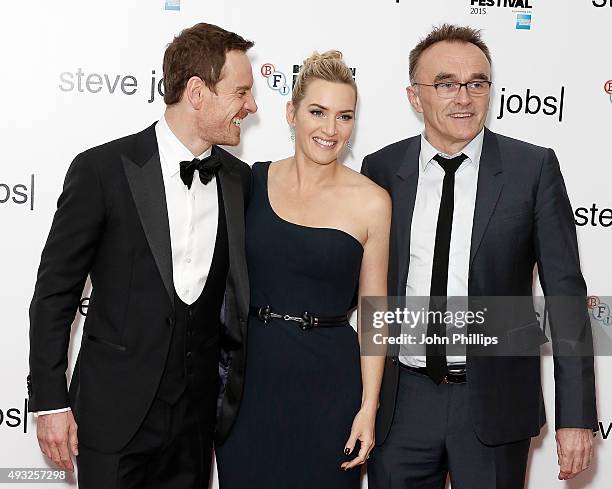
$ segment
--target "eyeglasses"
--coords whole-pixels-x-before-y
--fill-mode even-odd
[[[460,92],[461,88],[465,86],[468,93],[473,96],[484,96],[489,94],[492,83],[491,81],[479,80],[477,81],[472,81],[464,83],[454,82],[443,82],[432,84],[413,83],[415,84],[413,85],[422,86],[434,87],[438,96],[441,98],[450,99],[455,98]]]

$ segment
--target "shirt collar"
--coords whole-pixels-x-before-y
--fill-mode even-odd
[[[448,155],[436,149],[426,138],[425,131],[421,135],[421,144],[420,159],[421,171],[425,170],[429,164],[437,154],[441,154],[447,157],[453,157],[463,152],[468,157],[467,161],[473,163],[477,169],[478,168],[482,151],[484,136],[484,127],[464,148],[454,155]]]
[[[180,141],[170,128],[164,115],[155,126],[156,134],[160,155],[162,170],[166,176],[171,177],[177,174],[180,170],[180,161],[191,161],[194,157],[190,150]],[[196,158],[201,159],[209,156],[212,151],[212,146]]]

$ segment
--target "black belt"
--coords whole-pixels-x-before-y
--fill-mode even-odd
[[[273,311],[270,305],[262,306],[251,306],[249,310],[249,314],[257,318],[266,324],[272,319],[280,319],[286,321],[296,322],[302,330],[308,330],[317,327],[331,327],[344,326],[348,324],[347,315],[337,316],[329,316],[325,317],[317,316],[307,312],[302,313],[300,316],[281,313]]]
[[[452,365],[448,367],[447,372],[442,381],[442,383],[451,384],[461,384],[467,382],[466,369],[466,365]],[[407,365],[399,361],[399,365],[403,368],[429,377],[426,367],[416,367]]]

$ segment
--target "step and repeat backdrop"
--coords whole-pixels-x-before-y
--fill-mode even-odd
[[[28,371],[28,310],[42,248],[46,238],[67,167],[75,155],[87,148],[142,129],[163,115],[162,57],[166,45],[180,30],[201,21],[215,23],[255,41],[251,54],[259,112],[244,122],[242,146],[229,150],[247,162],[283,158],[293,151],[284,112],[300,62],[315,50],[340,49],[353,70],[360,94],[352,149],[344,163],[358,170],[363,156],[385,145],[421,132],[422,122],[407,102],[408,52],[433,25],[448,22],[481,28],[494,58],[493,91],[488,126],[494,131],[556,149],[575,214],[583,268],[591,296],[601,297],[598,321],[611,328],[610,310],[603,298],[612,295],[610,253],[612,233],[612,60],[609,35],[612,24],[612,0],[257,0],[212,1],[208,0],[62,0],[23,0],[4,4],[0,13],[0,148],[0,321],[0,467],[50,467],[37,447],[35,418],[27,413],[26,378]],[[612,476],[612,360],[601,356],[597,359],[600,432],[596,439],[596,460],[587,473],[568,483],[558,482],[554,430],[547,427],[532,445],[528,476],[530,488],[609,488]],[[87,311],[89,291],[86,287],[80,307],[75,310],[71,356],[73,366],[80,343],[82,317]],[[549,426],[554,426],[553,363],[548,356],[543,363]],[[48,487],[76,486],[74,479]]]

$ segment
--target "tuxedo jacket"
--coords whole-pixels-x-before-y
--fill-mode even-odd
[[[553,345],[562,330],[565,337],[569,333],[592,347],[592,338],[586,303],[586,286],[581,272],[573,214],[557,159],[553,151],[499,135],[485,129],[479,169],[471,242],[468,287],[468,296],[493,296],[532,297],[534,268],[536,264],[543,291],[547,297],[575,297],[580,305],[572,318],[558,314],[551,326]],[[539,346],[547,340],[537,321],[531,300],[525,300],[531,305],[505,324],[503,333],[509,341],[521,343],[527,354],[495,356],[471,355],[467,348],[467,385],[474,428],[480,440],[486,444],[495,445],[523,439],[537,435],[545,420],[541,386]],[[390,145],[365,157],[361,171],[391,194],[393,204],[387,293],[391,296],[404,296],[410,261],[410,233],[419,175],[420,135]],[[597,428],[594,369],[592,354],[576,356],[554,354],[556,406],[555,427]],[[392,354],[386,359],[376,431],[377,444],[383,443],[392,426],[399,375],[398,357]]]
[[[155,130],[153,125],[143,131],[85,151],[75,158],[68,171],[48,238],[42,254],[34,295],[30,308],[30,372],[28,383],[30,411],[50,410],[71,406],[78,424],[80,442],[104,452],[114,452],[126,445],[141,424],[156,394],[165,365],[174,324],[174,292],[171,246],[166,199]],[[250,187],[250,167],[224,150],[216,148],[223,162],[218,174],[227,226],[229,264],[222,315],[224,322],[224,343],[231,351],[225,356],[232,364],[233,376],[222,389],[223,411],[218,423],[219,436],[223,436],[237,410],[244,366],[243,341],[245,334],[249,294],[244,242],[244,213]],[[93,287],[78,358],[69,390],[66,382],[67,356],[72,324],[88,274]]]

